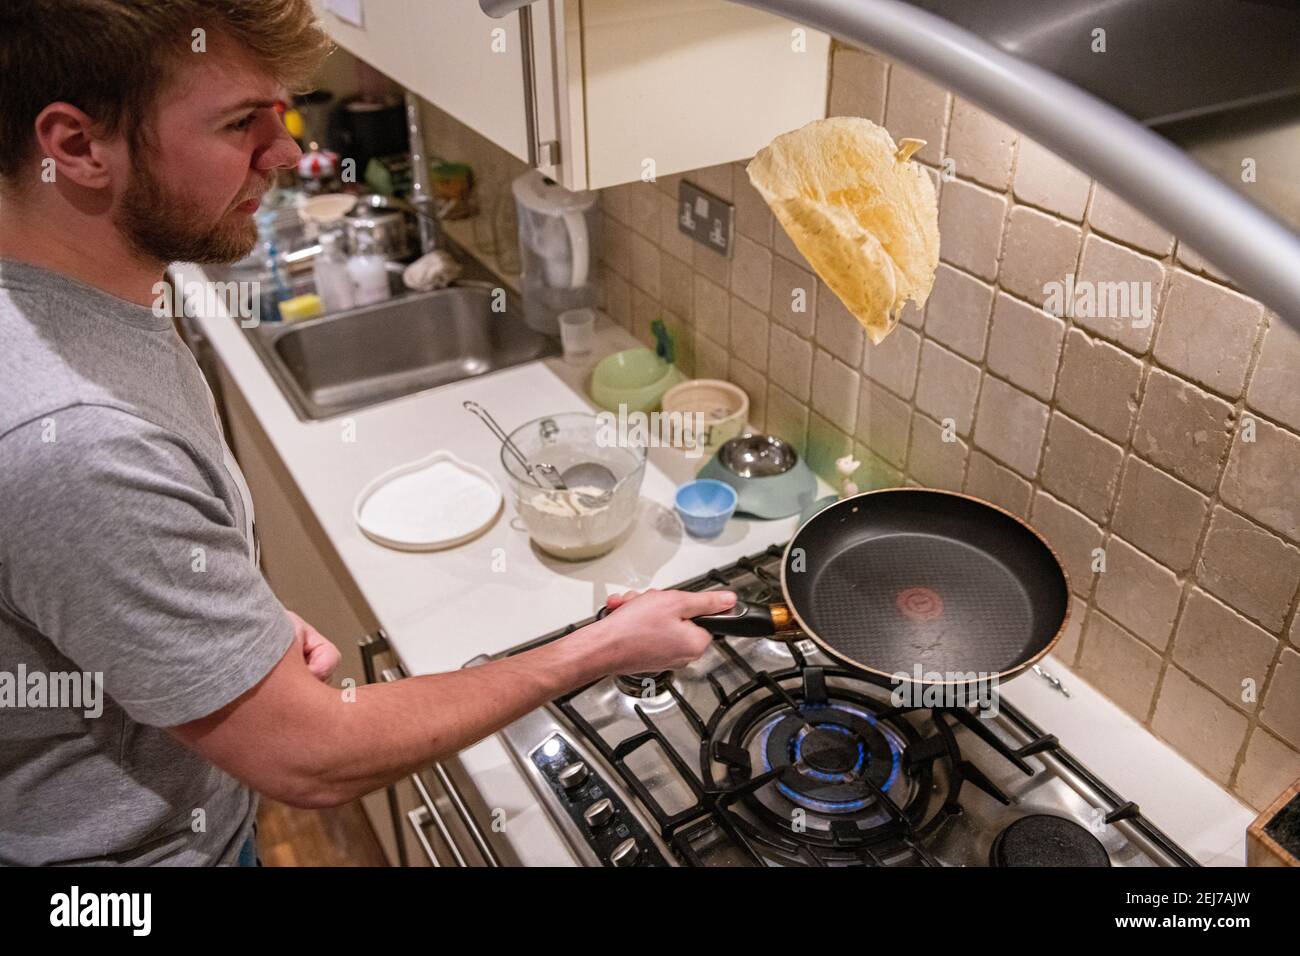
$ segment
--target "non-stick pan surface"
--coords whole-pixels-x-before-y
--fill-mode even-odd
[[[1064,626],[1068,604],[1068,585],[1058,560],[1042,539],[1018,519],[985,502],[959,494],[919,489],[891,489],[843,499],[808,520],[791,542],[783,561],[781,584],[798,626],[836,657],[885,677],[902,672],[912,680],[919,669],[922,682],[949,682],[962,673],[1011,676],[1045,653]]]

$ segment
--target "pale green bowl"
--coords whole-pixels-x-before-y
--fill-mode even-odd
[[[597,364],[593,372],[590,395],[599,407],[617,413],[621,405],[626,405],[628,411],[648,413],[658,408],[667,390],[684,379],[676,366],[666,362],[651,349],[642,347],[611,354]]]

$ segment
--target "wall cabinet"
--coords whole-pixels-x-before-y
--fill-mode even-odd
[[[780,17],[717,0],[542,0],[533,5],[533,65],[541,171],[572,190],[594,189],[748,158],[779,134],[826,115],[830,37]],[[498,20],[483,15],[476,0],[365,0],[363,26],[356,26],[330,12],[328,0],[313,0],[330,34],[343,47],[521,159],[528,160],[526,109],[518,13]]]

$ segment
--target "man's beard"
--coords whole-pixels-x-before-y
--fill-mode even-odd
[[[253,217],[227,212],[214,223],[207,221],[208,214],[185,192],[169,190],[145,160],[136,166],[114,217],[114,224],[140,256],[159,262],[228,263],[243,259],[254,249],[258,235]]]

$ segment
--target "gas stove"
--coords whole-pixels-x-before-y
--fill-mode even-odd
[[[679,672],[606,678],[562,697],[507,726],[499,736],[579,861],[596,866],[1197,866],[1194,859],[1066,751],[1054,736],[1038,728],[1004,699],[958,707],[895,706],[889,690],[831,659],[811,642],[716,637],[704,656]],[[779,572],[782,548],[774,547],[678,586],[685,590],[730,589],[751,602],[780,601]],[[590,622],[582,621],[501,655],[515,654],[562,636]]]

